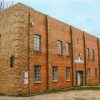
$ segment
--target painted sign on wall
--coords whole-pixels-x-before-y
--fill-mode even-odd
[[[79,58],[75,59],[74,58],[74,62],[80,63],[84,63],[84,60],[81,60],[80,56]]]

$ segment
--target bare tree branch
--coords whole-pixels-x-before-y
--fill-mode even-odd
[[[0,10],[3,10],[4,8],[4,0],[0,1]]]
[[[13,5],[14,4],[14,0],[12,0],[12,1],[7,3],[7,2],[4,1],[6,0],[0,0],[0,11],[2,11],[7,8]]]

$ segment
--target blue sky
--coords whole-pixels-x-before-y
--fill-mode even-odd
[[[99,26],[100,22],[100,0],[14,0],[16,2],[14,3],[21,2],[41,12],[53,17],[71,25],[82,30],[94,35],[98,37],[100,37],[100,24]],[[12,0],[4,0],[7,2],[12,1]]]

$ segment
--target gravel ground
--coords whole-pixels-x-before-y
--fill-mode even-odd
[[[63,92],[53,93],[40,95],[28,97],[11,97],[7,96],[9,97],[5,96],[0,96],[0,100],[100,100],[100,91],[90,90],[77,90],[75,91],[71,91]]]

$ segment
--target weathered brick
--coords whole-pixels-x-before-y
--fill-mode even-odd
[[[1,37],[0,46],[0,91],[1,93],[18,95],[19,94],[25,94],[41,92],[48,90],[63,88],[67,87],[76,86],[77,84],[77,72],[82,70],[83,74],[83,85],[88,84],[98,84],[100,81],[100,50],[100,38],[98,43],[97,38],[88,34],[88,33],[82,31],[62,22],[43,14],[28,7],[22,4],[16,4],[0,13],[0,33]],[[33,37],[35,33],[36,34],[41,35],[41,51],[39,52],[35,52],[34,49]],[[34,80],[34,65],[41,65],[41,83],[35,83]],[[89,61],[87,62],[85,58],[85,49],[88,48],[95,50],[95,60],[93,61]],[[58,81],[53,83],[52,78],[52,66],[58,66]],[[63,45],[63,54],[61,55],[57,55],[57,40],[61,40]],[[70,56],[66,56],[66,43],[70,43],[72,44],[71,51],[72,52]],[[66,81],[66,67],[70,67],[71,71],[71,79],[70,81]],[[29,84],[27,85],[24,84],[24,72],[28,72],[29,74]],[[89,80],[86,79],[86,68],[91,68],[91,79]],[[14,62],[13,67],[9,67],[9,58],[12,54],[14,57]],[[80,53],[82,58],[80,59],[84,61],[84,63],[75,63],[74,60],[78,58]],[[98,77],[96,80],[94,77],[94,68],[98,68]],[[99,46],[99,51],[98,48],[98,44]],[[33,23],[34,25],[31,24]]]

